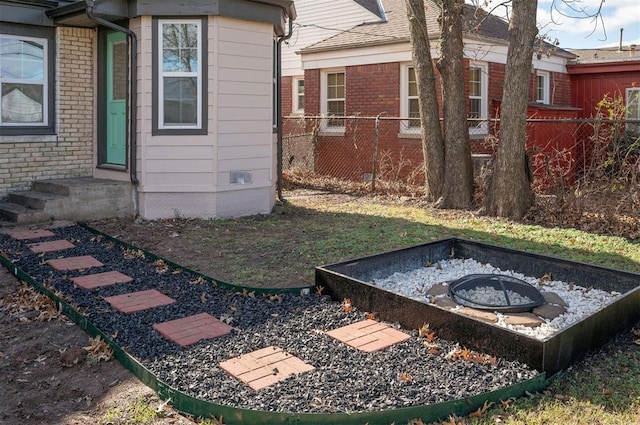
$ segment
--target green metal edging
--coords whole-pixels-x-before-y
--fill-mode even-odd
[[[443,419],[452,414],[463,416],[480,408],[486,403],[498,403],[502,400],[540,391],[549,384],[544,372],[526,381],[493,391],[466,398],[433,404],[373,412],[341,413],[292,413],[251,410],[216,404],[190,396],[157,379],[155,375],[119,346],[108,336],[89,321],[69,304],[43,285],[37,282],[0,253],[0,262],[19,279],[27,283],[35,289],[48,297],[58,305],[60,310],[69,317],[92,337],[99,336],[113,351],[116,359],[142,382],[155,391],[161,400],[169,400],[172,407],[179,411],[201,418],[223,418],[226,425],[239,425],[243,424],[262,425],[294,424],[299,425],[329,425],[333,424],[350,425],[389,425],[393,423],[400,424],[419,418],[424,422],[431,422]]]
[[[130,249],[142,252],[148,258],[155,260],[161,260],[171,267],[188,272],[202,278],[223,288],[241,292],[244,291],[253,292],[257,295],[266,295],[284,293],[290,293],[294,294],[309,293],[315,286],[294,287],[286,288],[273,288],[253,287],[230,283],[212,277],[180,265],[170,260],[161,257],[151,252],[113,237],[100,231],[83,222],[77,222],[79,226],[94,234],[99,235],[113,242]]]

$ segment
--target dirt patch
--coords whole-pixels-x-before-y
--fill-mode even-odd
[[[116,424],[135,423],[136,409],[143,405],[160,411],[150,423],[161,424],[193,424],[194,422],[163,405],[153,392],[115,360],[103,361],[87,353],[83,348],[92,345],[89,336],[79,327],[57,312],[54,305],[46,306],[41,301],[34,303],[35,293],[21,289],[24,285],[3,267],[0,270],[0,348],[0,392],[3,396],[0,406],[0,424],[54,424],[75,425],[112,423]],[[17,299],[17,293],[22,293],[22,300]]]

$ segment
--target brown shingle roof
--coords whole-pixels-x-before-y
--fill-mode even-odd
[[[307,53],[361,47],[410,42],[410,32],[405,0],[381,0],[387,17],[387,22],[366,23],[362,24],[302,49],[301,53]],[[465,38],[472,38],[489,39],[506,45],[508,41],[508,22],[501,18],[490,14],[483,10],[470,5],[466,5],[465,12]],[[438,20],[441,8],[432,0],[425,0],[427,28],[430,39],[437,39],[440,35],[440,26]],[[567,53],[558,48],[553,51]],[[547,48],[554,47],[545,42]]]
[[[622,46],[622,50],[618,47],[611,47],[591,49],[569,49],[570,52],[574,53],[577,57],[574,62],[580,64],[591,63],[614,62],[640,61],[640,49],[634,45],[629,46]]]
[[[301,50],[303,52],[310,52],[376,45],[400,43],[409,41],[409,26],[406,11],[405,0],[382,0],[387,20],[386,22],[369,23],[365,23],[340,33],[334,36],[307,47]],[[437,13],[430,13],[427,19],[429,35],[434,31],[439,31],[439,26],[437,22]],[[437,10],[437,6],[430,0],[425,0],[425,6],[429,9]]]

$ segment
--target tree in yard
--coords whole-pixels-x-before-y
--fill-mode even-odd
[[[473,169],[470,149],[466,107],[464,57],[463,32],[463,22],[465,6],[464,0],[442,0],[441,21],[442,34],[441,55],[436,65],[442,78],[442,87],[445,149],[445,164],[442,208],[468,209],[472,206],[473,192]]]
[[[433,202],[440,200],[443,190],[445,159],[444,141],[440,124],[434,68],[431,55],[423,0],[406,0],[407,9],[412,45],[412,53],[417,84],[421,127],[422,131],[422,146],[424,161],[426,199]]]
[[[534,42],[537,34],[536,19],[537,0],[512,0],[512,12],[509,24],[509,43],[500,119],[501,123],[498,147],[492,176],[489,185],[485,202],[485,214],[517,219],[522,218],[535,201],[530,183],[525,148],[527,107],[528,103],[528,88],[531,70]]]
[[[439,206],[445,208],[470,208],[472,204],[473,184],[471,157],[468,141],[468,129],[466,123],[466,103],[464,77],[462,22],[464,10],[464,0],[443,0],[441,13],[442,33],[442,53],[437,65],[442,78],[444,129],[444,136],[440,122],[435,72],[431,55],[423,0],[406,0],[412,44],[412,49],[419,99],[427,197],[430,201],[437,201]]]

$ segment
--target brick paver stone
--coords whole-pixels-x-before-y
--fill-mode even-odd
[[[124,313],[131,313],[174,303],[176,301],[171,298],[154,289],[141,291],[103,298],[115,309]]]
[[[406,340],[410,338],[410,335],[382,323],[368,319],[327,332],[328,335],[346,344],[362,351],[369,352],[377,351]]]
[[[245,383],[252,389],[257,391],[287,378],[292,375],[309,371],[315,369],[312,365],[305,363],[300,359],[290,354],[275,346],[271,346],[230,359],[223,362],[219,363],[219,367],[234,377]]]
[[[54,241],[49,241],[34,243],[28,245],[30,250],[35,253],[41,253],[52,252],[72,248],[76,246],[70,242],[66,240],[56,240]]]
[[[206,313],[201,313],[194,315],[153,325],[153,328],[160,333],[166,338],[182,346],[187,346],[195,343],[203,339],[215,338],[221,336],[229,334],[233,328],[225,323]]]
[[[74,284],[84,289],[93,289],[99,287],[112,285],[118,283],[127,283],[133,281],[133,278],[117,271],[110,271],[108,272],[99,273],[72,278]]]
[[[32,229],[28,230],[23,230],[11,232],[8,232],[8,235],[13,238],[18,240],[37,239],[35,238],[49,237],[54,236],[54,233],[48,230],[44,229]]]
[[[48,260],[47,263],[55,269],[58,270],[74,270],[87,269],[93,267],[100,267],[104,264],[91,256],[78,256],[76,257],[71,257],[56,259]]]

